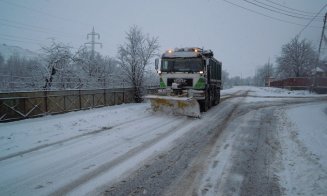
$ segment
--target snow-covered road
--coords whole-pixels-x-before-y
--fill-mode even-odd
[[[26,122],[10,123],[1,127],[2,133],[1,153],[0,171],[1,169],[0,189],[3,194],[27,195],[45,195],[53,193],[58,194],[67,193],[72,190],[85,193],[112,180],[114,180],[129,170],[135,168],[148,157],[166,146],[174,139],[180,137],[187,129],[180,129],[193,120],[192,119],[156,116],[147,111],[148,104],[131,104],[120,107],[98,109],[84,116],[84,112],[77,112],[73,114],[68,114],[40,119],[27,120]],[[42,126],[48,126],[45,130]]]
[[[311,95],[304,91],[296,93],[278,89],[246,87],[238,87],[223,91],[222,103],[203,114],[201,119],[171,116],[152,113],[148,103],[123,105],[89,110],[0,124],[0,195],[93,195],[97,194],[116,195],[140,194],[153,195],[219,195],[232,194],[255,195],[308,194],[313,186],[316,193],[327,193],[323,185],[327,183],[326,151],[320,149],[326,147],[324,140],[327,136],[327,107],[326,96]],[[313,169],[317,170],[309,175],[319,174],[315,182],[310,185],[304,182],[311,176],[298,174],[304,169]],[[301,113],[309,114],[315,118],[314,125],[309,122],[303,123],[303,119],[309,119]],[[303,159],[313,164],[306,167],[296,162]]]

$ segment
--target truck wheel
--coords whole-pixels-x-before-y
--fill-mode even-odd
[[[217,96],[216,103],[219,104],[220,102],[220,91],[219,91]]]
[[[209,108],[209,103],[207,99],[199,101],[200,107],[200,111],[203,112],[207,112]]]
[[[207,98],[205,100],[205,112],[209,110],[211,107],[211,101],[209,96],[207,96]]]
[[[212,92],[212,95],[210,97],[210,107],[217,105],[215,103],[216,101],[215,96]]]
[[[218,101],[218,97],[216,92],[214,96],[213,95],[212,105],[215,106],[218,104],[217,99]]]

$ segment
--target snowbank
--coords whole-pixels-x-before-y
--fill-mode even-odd
[[[320,103],[304,105],[284,111],[280,115],[279,132],[282,148],[282,162],[283,168],[279,175],[280,177],[281,184],[285,189],[286,195],[326,195],[327,191],[327,142],[327,103]]]

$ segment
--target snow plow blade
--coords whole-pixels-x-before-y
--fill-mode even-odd
[[[194,98],[181,97],[161,96],[152,95],[148,95],[143,98],[150,100],[151,104],[152,110],[156,112],[158,111],[167,113],[171,113],[175,115],[180,115],[199,118],[200,116],[200,106],[197,100],[193,99]]]

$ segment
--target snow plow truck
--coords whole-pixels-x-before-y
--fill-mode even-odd
[[[152,110],[157,111],[162,111],[174,114],[175,115],[181,115],[193,117],[200,117],[201,112],[205,112],[212,106],[217,105],[220,101],[221,77],[222,63],[213,57],[213,52],[210,50],[205,50],[195,47],[189,48],[181,48],[173,50],[167,50],[162,56],[160,60],[158,59],[155,60],[155,67],[160,77],[160,87],[157,93],[158,94],[145,96],[145,98],[150,100],[151,104]],[[160,67],[158,66],[161,59]]]

